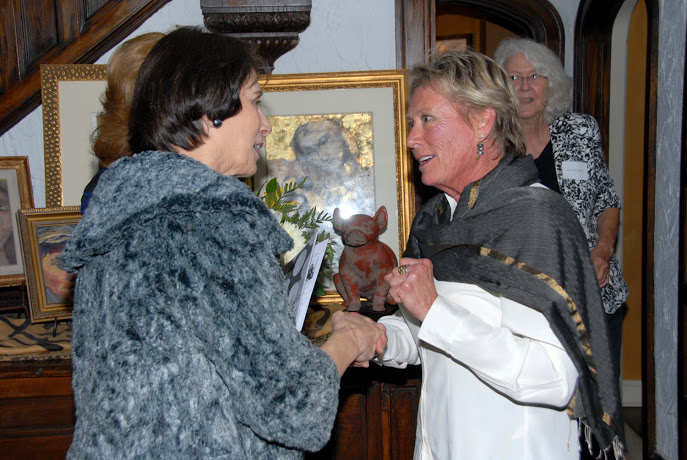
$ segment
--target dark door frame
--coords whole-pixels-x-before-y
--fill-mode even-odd
[[[544,43],[564,58],[564,26],[556,9],[546,0],[396,0],[396,18],[397,68],[407,68],[416,63],[425,62],[435,43],[435,19],[437,11],[447,11],[460,8],[471,16],[479,17],[513,31],[521,36],[527,36]]]

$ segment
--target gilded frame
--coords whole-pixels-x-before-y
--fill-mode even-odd
[[[406,133],[405,113],[407,108],[405,72],[400,70],[271,75],[260,80],[263,91],[262,108],[268,117],[274,115],[297,116],[302,115],[368,112],[372,114],[374,161],[374,185],[375,209],[384,204],[389,215],[386,231],[380,235],[380,240],[388,244],[399,257],[405,248],[415,210],[415,192],[413,182],[412,158],[405,145]],[[268,179],[264,150],[253,183],[256,190]],[[335,290],[329,290],[325,296],[317,299],[318,303],[341,302],[341,298]],[[325,209],[331,216],[333,209]],[[387,187],[381,184],[396,185]]]
[[[66,273],[55,265],[55,259],[64,249],[73,229],[82,217],[78,206],[64,207],[20,209],[17,214],[20,229],[29,301],[30,318],[32,323],[44,322],[56,319],[60,320],[71,318],[73,306],[73,282],[70,287],[62,278]],[[50,287],[62,290],[62,292],[57,292]]]
[[[100,98],[106,86],[106,65],[70,64],[68,65],[41,65],[41,89],[43,109],[43,123],[45,174],[45,199],[46,207],[66,206],[78,205],[83,190],[98,168],[97,158],[92,154],[90,138],[95,125],[95,114],[102,109]]]
[[[21,238],[16,215],[18,210],[24,208],[30,208],[34,206],[28,159],[25,155],[16,157],[0,157],[0,183],[7,188],[7,203],[3,203],[0,214],[6,211],[7,215],[1,217],[0,222],[9,226],[6,230],[11,231],[10,235],[6,235],[5,230],[0,230],[3,243],[0,247],[3,261],[0,267],[0,287],[21,285],[25,280],[21,246]]]

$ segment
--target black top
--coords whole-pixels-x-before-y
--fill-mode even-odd
[[[81,211],[82,216],[88,206],[96,186],[97,185],[101,175],[108,168],[102,168],[97,172],[91,180],[86,186],[83,193],[81,200],[80,213]]]
[[[542,184],[555,191],[561,193],[557,179],[552,145],[551,141],[549,141],[539,157],[534,160],[536,166],[538,170],[539,177]]]

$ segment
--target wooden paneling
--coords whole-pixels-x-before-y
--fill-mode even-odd
[[[368,369],[349,368],[342,378],[339,408],[331,439],[325,448],[316,453],[304,456],[308,460],[336,459],[341,460],[412,460],[415,436],[417,409],[421,387],[421,371],[419,367],[412,367],[407,370],[398,370],[371,365]]]
[[[417,409],[421,385],[421,370],[417,366],[404,371],[371,365],[369,369],[349,368],[342,378],[338,412],[330,442],[321,452],[305,455],[308,460],[337,459],[364,460],[411,460],[413,456]],[[71,385],[71,361],[65,360],[49,362],[0,362],[0,458],[42,459],[40,460],[63,459],[71,443],[76,418]]]
[[[59,64],[92,63],[127,36],[169,0],[3,0],[0,4],[0,124],[0,136],[40,104],[40,64]]]
[[[71,387],[71,367],[69,361],[31,361],[19,363],[6,362],[0,363],[0,458],[17,459],[64,459],[71,443],[75,420],[74,404]]]
[[[389,387],[387,395],[388,409],[388,416],[390,428],[388,430],[392,455],[386,458],[403,459],[412,459],[414,450],[417,412],[421,387],[421,382],[419,378],[409,380],[406,385]]]
[[[60,35],[64,35],[58,26],[59,15],[55,2],[44,0],[26,0],[22,2],[15,1],[20,20],[14,22],[19,28],[16,32],[20,39],[17,43],[18,57],[18,66],[24,70],[33,68],[39,60],[58,45]]]
[[[67,435],[49,436],[34,438],[29,442],[25,439],[12,439],[6,440],[0,439],[0,451],[2,454],[2,458],[10,459],[33,460],[61,460],[65,459],[72,441],[72,434]]]

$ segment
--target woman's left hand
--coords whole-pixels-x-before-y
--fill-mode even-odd
[[[609,284],[610,274],[610,260],[613,253],[612,249],[602,245],[596,245],[591,251],[591,256],[599,285],[602,288]]]
[[[420,321],[424,320],[432,305],[438,296],[434,282],[433,271],[433,263],[428,259],[423,259],[401,258],[399,267],[394,267],[391,272],[385,278],[390,284],[390,293],[396,302],[402,303],[409,312]]]

